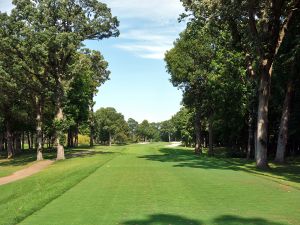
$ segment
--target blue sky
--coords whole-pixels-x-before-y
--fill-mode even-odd
[[[179,24],[177,20],[183,9],[179,0],[101,0],[105,3],[112,9],[113,15],[118,17],[120,21],[120,29],[121,35],[117,38],[113,38],[100,41],[85,41],[86,47],[101,51],[105,58],[109,63],[109,68],[111,72],[110,80],[99,89],[99,93],[95,98],[96,104],[95,109],[102,107],[113,107],[124,115],[127,119],[131,117],[141,122],[144,118],[152,122],[167,120],[179,110],[182,96],[181,92],[172,86],[169,81],[170,75],[166,73],[165,64],[163,59],[165,51],[171,48],[173,42],[184,28],[184,24]],[[0,0],[0,11],[9,11],[11,8],[11,0]]]

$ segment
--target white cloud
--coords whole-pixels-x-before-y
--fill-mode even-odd
[[[163,59],[165,54],[166,50],[170,48],[172,46],[163,45],[157,46],[142,44],[121,44],[119,45],[115,45],[116,48],[122,49],[126,51],[131,52],[138,56],[142,58],[153,59]]]
[[[183,29],[183,25],[181,25],[177,24],[171,24],[162,26],[160,25],[146,29],[146,28],[141,29],[139,28],[133,28],[127,31],[121,32],[120,40],[121,44],[115,45],[115,47],[132,53],[140,57],[150,59],[163,59],[166,51],[170,49],[173,45],[174,40],[178,37],[179,32]]]
[[[177,20],[179,16],[184,10],[180,1],[181,0],[126,0],[128,1],[120,0],[103,0],[112,10],[113,15],[117,16],[121,21],[121,27],[120,44],[114,46],[118,48],[133,54],[139,57],[149,59],[163,59],[165,52],[171,48],[174,41],[178,36],[178,35],[183,29],[184,24],[178,24]]]
[[[121,22],[121,27],[120,44],[116,45],[117,48],[122,49],[143,58],[152,59],[163,59],[166,51],[172,47],[173,41],[177,38],[178,34],[183,28],[183,24],[178,24],[177,19],[183,11],[183,8],[180,0],[104,0],[100,0],[108,5],[108,7],[112,9],[113,15],[118,17]],[[5,12],[3,11],[9,12],[12,8],[11,0],[0,0],[0,11]]]
[[[121,0],[101,0],[105,3],[112,9],[113,14],[120,15],[124,18],[142,18],[154,20],[173,20],[175,15],[175,18],[184,11],[180,0],[125,0],[127,1]]]

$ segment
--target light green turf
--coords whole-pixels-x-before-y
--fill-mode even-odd
[[[276,172],[262,173],[253,170],[251,163],[244,166],[242,161],[218,159],[205,157],[200,158],[193,155],[191,150],[180,148],[165,148],[163,144],[151,144],[149,145],[131,145],[111,148],[112,154],[98,154],[91,157],[73,159],[52,165],[49,169],[33,177],[0,188],[0,215],[2,224],[13,224],[23,217],[28,216],[19,224],[26,225],[64,225],[68,224],[95,225],[209,225],[213,224],[228,225],[246,224],[265,225],[271,225],[300,224],[300,202],[299,175],[286,169],[272,170]],[[97,150],[108,151],[103,147]],[[297,164],[294,169],[300,170]],[[15,212],[19,216],[14,218]],[[9,212],[11,217],[7,216]]]

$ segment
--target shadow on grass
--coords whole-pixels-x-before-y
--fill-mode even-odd
[[[225,225],[283,225],[282,223],[274,222],[266,219],[260,218],[244,218],[237,216],[229,215],[225,215],[218,217],[212,221],[207,223],[208,222],[203,222],[198,220],[192,219],[187,218],[182,216],[165,214],[153,214],[155,215],[151,215],[146,219],[137,220],[133,220],[122,222],[121,221],[121,225],[202,225],[206,224]]]
[[[261,218],[243,218],[238,216],[228,215],[224,215],[214,219],[213,224],[228,225],[284,225],[281,223],[275,222]]]
[[[267,177],[274,178],[273,176],[281,176],[285,180],[296,182],[300,183],[300,163],[295,163],[288,165],[280,165],[266,171],[262,171],[255,168],[254,164],[244,159],[235,159],[220,157],[209,157],[206,155],[198,156],[194,155],[194,152],[186,149],[180,148],[162,148],[158,151],[162,154],[140,156],[139,158],[143,158],[147,160],[157,161],[162,162],[170,162],[175,163],[173,167],[188,167],[192,168],[213,169],[243,171],[256,174],[263,175]]]
[[[0,167],[11,166],[24,166],[32,162],[36,161],[36,151],[34,150],[28,150],[24,151],[20,154],[9,160],[5,158],[5,156],[0,158],[1,159],[0,163]],[[81,147],[79,148],[81,149],[65,149],[65,155],[66,159],[77,158],[81,158],[92,157],[96,155],[103,154],[114,154],[110,152],[95,151],[89,148],[85,149]],[[43,151],[43,155],[44,159],[49,160],[55,160],[56,158],[56,150],[52,149],[48,149]]]
[[[188,218],[176,215],[160,214],[156,214],[154,215],[150,215],[147,219],[141,220],[132,220],[119,223],[122,225],[200,225],[204,224],[200,221],[192,219],[188,219]]]
[[[74,158],[81,158],[92,157],[96,155],[113,154],[115,153],[111,152],[96,151],[90,150],[78,150],[72,151],[72,150],[68,152],[65,155],[67,159]]]

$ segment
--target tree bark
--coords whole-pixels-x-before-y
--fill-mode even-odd
[[[249,113],[248,128],[248,137],[247,152],[247,159],[249,160],[251,156],[252,149],[253,143],[253,117],[252,112]]]
[[[94,127],[92,124],[90,127],[90,147],[93,147],[94,145]]]
[[[267,157],[268,132],[268,115],[269,101],[270,93],[271,79],[271,75],[272,67],[268,65],[268,61],[263,59],[261,67],[260,84],[258,95],[259,95],[258,115],[257,122],[257,148],[256,161],[256,165],[258,168],[263,169],[268,168]]]
[[[209,144],[208,155],[214,155],[213,142],[213,120],[210,116],[209,121]]]
[[[74,146],[77,147],[78,147],[78,143],[79,145],[78,140],[79,130],[78,126],[80,125],[76,124],[75,133],[75,141]]]
[[[284,161],[288,136],[288,127],[290,112],[290,104],[293,91],[293,83],[291,79],[288,83],[283,107],[281,120],[278,138],[276,155],[275,160],[275,162],[279,163],[283,163]]]
[[[202,150],[201,135],[201,121],[200,114],[197,109],[197,111],[195,115],[195,138],[196,136],[195,145],[195,154],[199,155],[202,154]]]
[[[27,132],[27,139],[28,149],[31,149],[31,143],[30,134],[31,133]]]
[[[37,98],[36,101],[37,106],[36,115],[36,125],[37,143],[36,149],[37,151],[37,161],[39,161],[43,160],[43,146],[42,123],[42,104],[41,99]]]
[[[22,149],[24,152],[25,148],[25,133],[23,130],[22,135]]]
[[[9,159],[13,158],[14,154],[13,143],[13,135],[11,130],[10,123],[8,122],[6,122],[6,131],[7,147],[7,158]]]
[[[0,139],[0,152],[4,150],[4,143],[3,145],[4,142],[2,133],[1,132]]]
[[[111,134],[109,131],[109,146],[111,146],[112,145]]]
[[[30,137],[31,147],[32,150],[34,147],[34,134],[32,133],[30,133]]]
[[[94,145],[94,124],[95,126],[94,121],[94,114],[93,103],[94,105],[93,100],[93,95],[92,93],[91,100],[92,102],[90,108],[90,122],[89,120],[90,124],[90,147],[93,147]]]
[[[68,130],[67,141],[67,147],[70,148],[71,148],[71,129],[70,126]]]
[[[57,152],[57,158],[55,159],[60,160],[64,160],[65,158],[64,150],[64,146],[61,144],[60,139],[60,134],[61,136],[60,132],[62,131],[56,131],[55,144],[56,142]],[[59,103],[58,111],[56,115],[56,120],[58,121],[62,121],[63,119],[63,111],[61,106]]]
[[[15,155],[21,153],[21,133],[17,132],[15,134],[15,142],[14,153]]]

